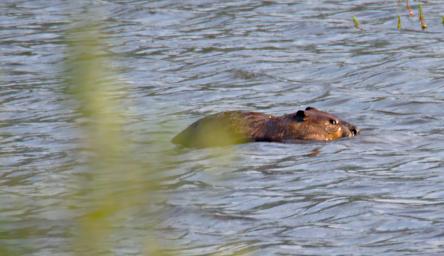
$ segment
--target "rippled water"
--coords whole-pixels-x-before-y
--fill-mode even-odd
[[[64,1],[7,1],[0,2],[0,136],[1,141],[0,154],[0,245],[21,248],[36,255],[70,255],[74,219],[84,211],[83,205],[68,201],[66,195],[79,186],[72,179],[81,172],[84,161],[77,153],[82,135],[77,128],[78,118],[71,98],[64,93],[61,76],[66,47],[65,31],[72,26],[75,18],[93,7],[102,23],[109,54],[114,56],[112,64],[119,72],[118,79],[129,85],[127,107],[133,113],[125,129],[144,155],[154,154],[153,140],[164,140],[164,151],[174,155],[170,168],[165,168],[162,192],[166,197],[154,207],[162,213],[156,229],[163,248],[186,255],[248,253],[255,255],[439,255],[444,253],[444,130],[443,126],[444,82],[444,26],[441,22],[444,6],[440,0],[425,1],[424,8],[429,29],[421,32],[416,17],[409,18],[404,6],[397,1],[341,0],[287,1],[95,1],[68,4]],[[208,114],[235,109],[261,111],[273,114],[289,113],[310,106],[334,113],[362,128],[361,136],[329,143],[286,144],[268,143],[253,143],[224,148],[202,149],[180,149],[166,141],[190,123]],[[115,234],[108,250],[118,255],[138,255],[143,251],[146,228],[153,220],[144,210],[124,224],[126,232]],[[351,16],[359,17],[363,30],[353,28]],[[402,15],[403,31],[396,30],[396,15]],[[411,1],[416,13],[418,3]]]

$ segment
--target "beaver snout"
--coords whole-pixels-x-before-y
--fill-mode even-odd
[[[358,135],[360,131],[357,127],[353,125],[347,124],[347,127],[349,131],[349,134],[346,136],[351,137]]]
[[[354,125],[344,121],[341,121],[343,130],[342,137],[352,137],[358,135],[360,131],[360,129],[359,129]]]
[[[350,131],[352,135],[353,136],[354,136],[358,135],[360,131],[357,127],[353,126],[350,130]]]

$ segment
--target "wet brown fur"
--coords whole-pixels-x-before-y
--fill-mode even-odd
[[[203,118],[195,122],[172,139],[173,143],[191,147],[202,147],[226,145],[255,141],[286,142],[305,140],[326,141],[335,140],[344,137],[350,137],[358,134],[358,129],[354,126],[329,113],[318,110],[314,108],[308,107],[305,111],[301,110],[295,113],[278,116],[269,115],[262,113],[254,112],[231,111],[214,114]]]

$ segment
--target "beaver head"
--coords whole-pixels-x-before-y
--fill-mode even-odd
[[[291,136],[296,139],[311,140],[326,141],[335,140],[344,137],[351,137],[356,135],[359,133],[359,129],[355,126],[341,119],[330,113],[324,112],[312,107],[307,107],[305,111],[301,110],[289,116],[291,120],[288,132],[295,136]]]

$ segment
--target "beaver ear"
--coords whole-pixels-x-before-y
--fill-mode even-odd
[[[303,122],[305,117],[306,116],[304,111],[300,110],[298,111],[297,112],[297,113],[293,115],[294,120],[296,120],[298,122]]]
[[[311,110],[318,110],[316,108],[312,107],[308,107],[305,109],[306,111]]]

